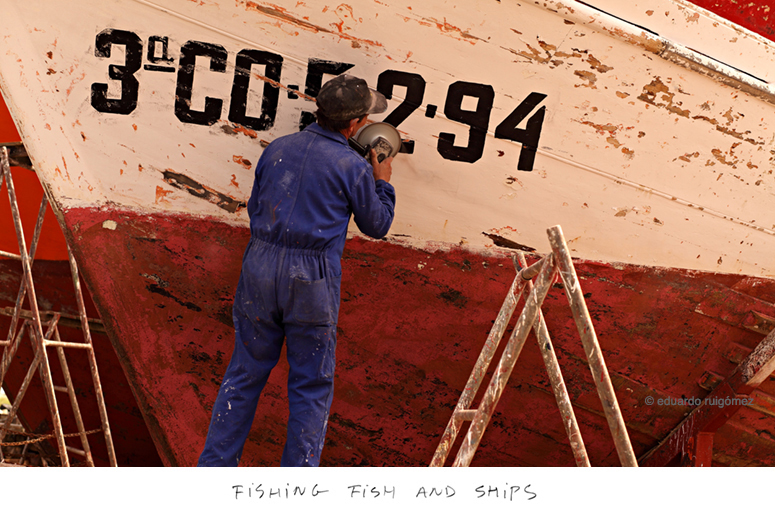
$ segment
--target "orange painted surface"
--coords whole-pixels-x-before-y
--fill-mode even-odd
[[[36,175],[31,171],[19,167],[11,169],[28,250],[32,240],[38,213],[43,195],[43,190]],[[35,255],[35,259],[54,260],[60,260],[67,259],[67,252],[65,240],[54,214],[49,207],[45,216],[39,244]],[[3,188],[0,192],[0,250],[15,253],[19,252],[6,186],[3,183]],[[21,140],[3,99],[0,96],[0,143],[17,142]]]

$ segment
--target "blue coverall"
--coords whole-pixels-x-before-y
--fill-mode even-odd
[[[303,131],[276,139],[264,151],[256,167],[255,180],[248,206],[252,239],[244,252],[242,270],[234,301],[235,347],[216,400],[204,449],[199,459],[199,466],[237,466],[255,415],[259,397],[273,368],[278,362],[285,338],[290,369],[288,381],[289,416],[286,442],[281,461],[282,466],[319,466],[333,393],[336,333],[340,296],[341,260],[351,213],[359,229],[368,236],[380,238],[386,235],[393,221],[395,198],[394,188],[383,180],[374,181],[371,164],[351,149],[342,134],[328,131],[313,123]]]

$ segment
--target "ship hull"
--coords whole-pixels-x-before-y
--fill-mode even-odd
[[[0,55],[0,86],[79,264],[164,465],[194,465],[202,447],[214,399],[232,349],[231,305],[249,232],[246,208],[256,162],[266,142],[298,130],[312,119],[313,100],[324,78],[345,72],[361,76],[391,99],[385,119],[398,127],[406,145],[393,164],[397,216],[387,240],[366,240],[351,228],[344,255],[334,400],[322,465],[422,466],[427,465],[515,273],[509,256],[515,249],[543,254],[550,250],[544,230],[559,223],[566,235],[637,457],[663,442],[699,400],[729,376],[762,339],[756,315],[774,316],[772,248],[775,244],[771,142],[775,94],[763,63],[775,62],[772,43],[680,0],[659,0],[660,10],[601,0],[587,3],[470,1],[464,8],[439,0],[422,3],[361,1],[325,7],[294,3],[135,0],[131,2],[81,2],[63,17],[44,3],[14,3],[0,22],[0,32],[15,43]],[[529,339],[473,463],[480,466],[573,465],[573,459],[534,339]],[[554,289],[543,306],[593,465],[619,464],[563,292]],[[772,465],[775,461],[772,383],[766,376],[749,405],[737,411],[715,434],[714,465]],[[241,464],[277,465],[284,442],[287,365],[280,363],[265,389]]]
[[[344,255],[334,400],[321,464],[325,466],[427,466],[515,274],[508,252],[477,254],[458,248],[430,251],[355,237],[347,242]],[[137,394],[165,464],[194,466],[203,446],[214,399],[230,357],[234,335],[230,310],[249,230],[207,220],[161,217],[105,208],[100,211],[67,211],[67,227],[78,229],[79,249],[100,252],[79,258],[98,305],[108,317],[106,325],[123,365],[134,367],[127,375]],[[693,405],[647,405],[647,398],[703,398],[712,380],[728,376],[740,361],[739,352],[752,350],[763,336],[744,327],[753,310],[772,314],[775,282],[742,276],[578,261],[576,267],[637,457],[643,455],[678,425]],[[574,461],[535,340],[530,336],[473,464],[482,466],[572,466]],[[615,465],[619,463],[563,290],[554,287],[543,307],[593,465]],[[250,466],[278,466],[285,437],[287,364],[284,358],[272,374],[262,397],[240,464]],[[745,408],[717,433],[714,462],[725,465],[772,465],[775,461],[772,439],[773,417]],[[775,387],[769,380],[757,401],[761,408]],[[713,303],[720,298],[738,311]],[[115,268],[99,268],[106,261]]]

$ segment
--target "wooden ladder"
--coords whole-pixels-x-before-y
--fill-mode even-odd
[[[552,252],[528,267],[523,253],[519,252],[514,260],[517,274],[441,439],[430,466],[443,466],[464,421],[472,421],[452,466],[469,466],[506,385],[531,328],[535,331],[541,352],[577,466],[590,466],[589,461],[545,322],[540,308],[557,273],[559,274],[570,305],[620,461],[623,466],[638,466],[586,304],[561,228],[557,226],[547,229]],[[479,406],[470,408],[520,297],[526,287],[528,291],[525,304]],[[535,287],[531,282],[536,277]]]
[[[18,391],[13,398],[13,404],[5,423],[12,423],[17,414],[23,398],[37,370],[41,378],[52,419],[54,431],[62,466],[70,466],[68,452],[82,456],[89,466],[95,466],[87,435],[102,430],[104,435],[110,466],[116,466],[116,458],[87,317],[76,263],[68,244],[68,255],[81,326],[84,338],[83,342],[61,342],[58,326],[61,314],[57,312],[47,313],[48,320],[44,321],[37,302],[32,274],[32,265],[48,201],[45,192],[42,200],[30,251],[27,249],[10,169],[11,164],[7,147],[3,145],[0,149],[0,191],[6,183],[20,254],[0,251],[0,257],[20,260],[23,268],[23,277],[11,318],[7,340],[0,340],[0,346],[4,347],[0,370],[0,387],[3,382],[26,331],[35,351],[35,356]],[[101,421],[101,429],[86,432],[65,354],[65,348],[86,350]],[[79,432],[64,435],[56,396],[56,392],[67,393]],[[54,385],[46,348],[56,348],[65,385]],[[80,438],[81,448],[69,446],[65,441],[65,436],[76,436]],[[2,443],[7,431],[0,428],[0,462],[3,462]],[[29,310],[21,309],[26,295],[29,302]]]

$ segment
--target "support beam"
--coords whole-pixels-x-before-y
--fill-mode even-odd
[[[665,466],[678,456],[686,456],[709,465],[712,454],[712,435],[736,413],[757,387],[775,371],[775,331],[768,334],[753,351],[733,372],[728,378],[721,383],[706,397],[701,405],[696,408],[658,445],[639,460],[641,466]],[[711,451],[707,452],[709,444]]]

